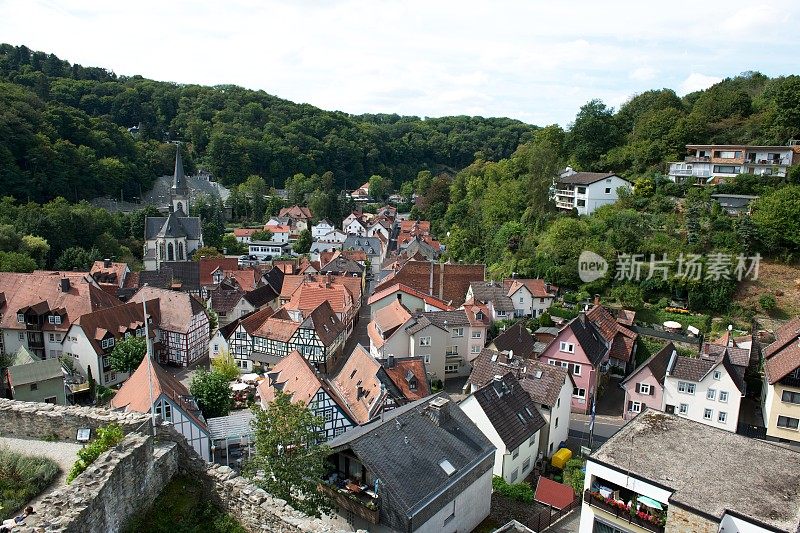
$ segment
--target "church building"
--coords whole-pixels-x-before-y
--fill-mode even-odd
[[[202,229],[200,217],[192,217],[188,215],[190,203],[189,189],[183,167],[179,144],[176,153],[175,169],[170,194],[169,214],[165,217],[147,217],[145,223],[145,234],[144,263],[145,270],[159,270],[162,263],[170,261],[189,261],[194,251],[203,246]]]

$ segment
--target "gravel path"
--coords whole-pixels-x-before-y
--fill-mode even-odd
[[[11,450],[31,456],[43,456],[54,460],[59,466],[61,471],[53,483],[41,494],[29,503],[35,507],[43,496],[62,486],[66,483],[66,477],[71,467],[77,459],[77,453],[83,446],[77,443],[57,442],[50,442],[46,441],[4,437],[0,437],[0,447],[7,447]]]

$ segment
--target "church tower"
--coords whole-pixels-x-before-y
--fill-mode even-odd
[[[188,216],[189,212],[189,190],[184,172],[181,155],[180,144],[176,144],[176,154],[175,167],[172,186],[170,191],[171,201],[170,207],[172,212],[174,212],[180,216]]]

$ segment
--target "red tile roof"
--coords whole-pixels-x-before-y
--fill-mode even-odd
[[[610,352],[610,357],[626,362],[631,360],[636,339],[638,335],[632,331],[618,323],[616,319],[606,308],[601,305],[596,305],[586,313],[586,318],[592,322],[607,342],[611,345]]]
[[[122,339],[126,332],[135,333],[136,329],[144,326],[144,312],[142,304],[138,302],[131,302],[85,314],[74,321],[74,325],[80,326],[98,355],[105,351],[99,342],[109,334],[116,339]],[[160,323],[159,300],[147,300],[148,313],[152,318],[152,324],[156,325]],[[151,338],[155,336],[154,328],[151,327],[149,331]]]
[[[419,291],[406,285],[400,283],[396,283],[378,291],[369,297],[368,304],[370,305],[390,295],[399,291],[419,298],[426,302],[426,303],[443,311],[453,310],[454,308],[449,305],[445,302],[424,292]]]
[[[361,345],[357,345],[353,351],[344,363],[341,369],[332,380],[336,390],[347,405],[350,411],[359,425],[367,423],[377,414],[375,408],[381,405],[382,401],[381,397],[382,391],[378,373],[381,366]],[[359,395],[359,387],[361,387],[361,392]]]
[[[201,286],[206,286],[214,284],[212,277],[212,273],[219,268],[224,271],[227,270],[234,270],[238,269],[238,258],[216,257],[211,258],[205,257],[199,260],[199,282]]]
[[[764,349],[766,360],[764,364],[765,374],[769,383],[774,384],[778,382],[800,366],[800,317],[796,317],[774,332],[776,340]]]
[[[485,264],[462,264],[438,263],[410,260],[403,265],[398,271],[390,275],[374,289],[376,293],[399,283],[413,288],[421,292],[437,297],[455,307],[462,305],[471,281],[483,281],[485,277]],[[431,272],[433,276],[433,286],[432,295],[430,290],[431,280]]]
[[[330,304],[334,312],[342,314],[344,316],[351,314],[354,305],[351,293],[343,285],[321,281],[310,281],[304,280],[293,293],[291,298],[285,307],[292,310],[301,310],[305,316],[322,303],[326,301]]]
[[[262,231],[262,228],[235,228],[233,232],[235,237],[251,237],[254,233],[258,231]]]
[[[278,216],[281,217],[287,217],[295,219],[308,220],[312,219],[313,217],[312,213],[308,207],[295,205],[290,207],[284,208],[281,209]]]
[[[188,333],[192,326],[192,322],[195,316],[201,313],[205,313],[205,307],[195,298],[187,293],[151,287],[142,287],[131,297],[130,301],[139,303],[155,299],[159,299],[159,308],[161,316],[159,327],[164,330],[181,333]]]
[[[539,476],[534,499],[539,502],[548,505],[559,510],[564,509],[574,501],[575,497],[573,488],[567,485],[553,481],[543,476]]]
[[[322,386],[321,381],[314,370],[308,362],[298,351],[294,350],[291,354],[279,361],[272,370],[267,372],[267,379],[261,381],[257,388],[262,402],[262,406],[274,400],[276,395],[275,390],[275,385],[279,386],[280,390],[291,397],[292,402],[308,406],[316,393]]]
[[[92,276],[100,285],[108,284],[117,287],[121,287],[126,277],[126,272],[128,272],[128,267],[127,263],[121,262],[111,262],[109,267],[105,267],[105,261],[99,260],[94,262],[90,270]]]
[[[393,368],[386,367],[385,371],[392,381],[398,388],[406,399],[410,401],[415,401],[430,395],[431,393],[428,386],[427,377],[424,361],[420,358],[415,357],[413,358],[395,358]],[[409,385],[409,379],[410,375],[414,377],[416,384],[416,389],[412,390]]]
[[[379,309],[375,313],[373,319],[368,325],[368,334],[373,344],[378,348],[382,347],[385,342],[394,332],[398,328],[411,318],[411,313],[398,301],[394,299],[390,304]]]
[[[503,281],[504,285],[508,291],[508,296],[511,296],[519,290],[522,286],[526,287],[533,297],[542,298],[552,297],[554,295],[547,291],[547,287],[545,281],[541,279],[505,279]]]

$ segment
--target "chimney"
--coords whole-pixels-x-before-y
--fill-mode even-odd
[[[600,298],[599,294],[595,294],[594,296],[593,303],[595,306],[599,306],[600,304]]]
[[[60,288],[63,293],[65,293],[69,292],[71,285],[69,278],[61,278],[60,281]]]
[[[429,403],[427,408],[429,416],[436,426],[441,427],[451,418],[448,409],[449,399],[445,397],[441,396],[436,398]]]
[[[331,274],[329,273],[327,274],[326,275],[325,282],[325,286],[326,288],[330,288],[331,286]]]
[[[399,303],[402,303],[402,293],[400,292],[398,292],[396,296]]]
[[[430,265],[430,269],[429,290],[429,295],[433,297],[434,284],[433,286],[434,280],[434,262],[435,261],[431,260]]]
[[[443,293],[444,277],[444,273],[445,263],[440,264],[439,281],[439,294],[438,298],[443,301]]]
[[[104,259],[104,268],[111,268],[112,264],[112,263],[111,259],[107,259]]]
[[[364,392],[363,387],[362,385],[358,385],[357,390],[357,399],[361,399],[363,396]]]
[[[580,312],[578,316],[579,319],[582,325],[585,325],[586,323],[586,317],[585,312]]]

